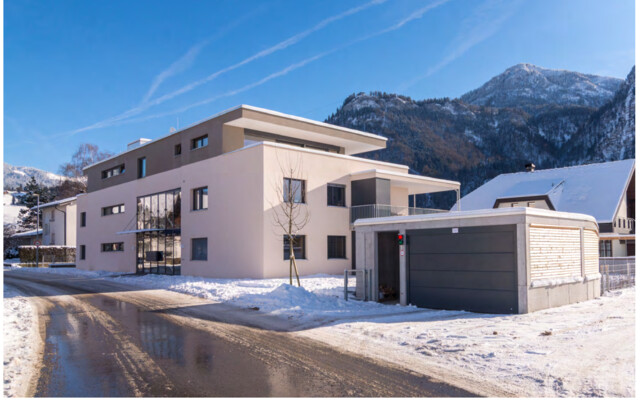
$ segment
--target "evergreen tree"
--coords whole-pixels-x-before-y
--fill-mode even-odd
[[[53,200],[54,196],[53,192],[45,186],[39,184],[33,176],[32,176],[28,183],[24,186],[24,190],[25,195],[21,198],[26,208],[20,210],[18,217],[18,224],[22,232],[23,231],[36,229],[37,221],[37,212],[30,209],[38,205],[38,194],[40,206]]]

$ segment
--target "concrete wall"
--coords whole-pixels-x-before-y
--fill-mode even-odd
[[[300,169],[300,179],[306,180],[306,208],[309,214],[309,222],[298,234],[306,236],[306,259],[297,261],[300,274],[305,275],[321,273],[340,274],[351,267],[351,230],[349,220],[349,206],[351,206],[351,183],[349,174],[374,168],[383,169],[407,174],[407,167],[334,154],[322,153],[291,147],[266,144],[262,147],[264,151],[264,215],[262,223],[264,230],[264,244],[263,257],[264,277],[273,277],[288,276],[288,260],[283,260],[283,231],[274,225],[274,216],[278,211],[272,207],[281,205],[282,196],[279,192],[284,175],[281,168],[298,165]],[[327,259],[327,239],[329,235],[346,237],[347,259]],[[345,185],[346,207],[327,206],[327,183],[341,184]],[[404,194],[407,190],[397,190],[392,187],[391,194]],[[408,198],[403,201],[398,198],[397,202],[402,206],[407,206]]]

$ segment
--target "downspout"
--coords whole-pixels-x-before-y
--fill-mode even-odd
[[[63,223],[64,223],[63,227],[63,231],[64,237],[63,235],[64,241],[64,246],[68,245],[67,244],[67,228],[66,215],[66,211],[58,209],[58,206],[54,206],[54,209],[63,213]]]

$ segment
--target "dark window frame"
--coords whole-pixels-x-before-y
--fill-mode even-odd
[[[101,251],[104,252],[124,252],[124,242],[112,242],[110,243],[102,243],[101,246]]]
[[[208,261],[208,238],[204,237],[200,237],[202,238],[191,238],[191,260],[194,261]],[[194,242],[197,241],[204,241],[204,259],[200,253],[197,257],[195,254],[196,249],[194,246]],[[202,252],[202,250],[199,251]]]
[[[101,175],[102,179],[108,179],[125,173],[125,164],[121,164],[102,171]]]
[[[200,136],[191,140],[191,151],[203,148],[207,146],[208,146],[208,134],[204,134],[206,135]]]
[[[196,188],[192,190],[192,211],[199,211],[208,209],[208,186],[203,186],[205,187]]]
[[[294,255],[296,260],[304,260],[307,258],[306,251],[306,235],[293,235],[294,241]],[[289,260],[290,253],[289,248],[289,239],[288,235],[283,235],[283,260]],[[299,243],[302,245],[295,245]]]
[[[301,191],[300,196],[300,201],[296,200],[296,195],[294,192],[293,197],[294,198],[293,202],[297,204],[306,204],[306,180],[302,179],[289,178],[285,177],[283,180],[283,200],[285,203],[289,203],[288,197],[289,193],[288,189],[291,189],[292,184],[295,182],[299,182]]]
[[[181,155],[182,151],[181,147],[181,143],[174,145],[174,156],[176,156]]]
[[[327,205],[335,207],[346,207],[346,185],[329,183],[327,186]],[[336,193],[339,189],[342,197],[337,197]]]
[[[346,251],[347,247],[346,236],[334,235],[327,235],[327,259],[347,259],[347,253]],[[342,243],[342,245],[339,244]]]
[[[602,257],[612,257],[612,244],[611,240],[600,240],[599,247],[599,256]]]
[[[80,215],[80,227],[86,227],[86,212],[81,212]]]
[[[80,245],[80,254],[79,259],[82,260],[86,260],[86,245]]]
[[[101,216],[107,216],[126,213],[125,212],[125,204],[123,203],[121,204],[103,207],[101,209]],[[117,212],[114,212],[113,208],[117,208]]]
[[[137,161],[137,168],[138,170],[137,175],[138,180],[147,176],[147,170],[146,157],[139,157]]]

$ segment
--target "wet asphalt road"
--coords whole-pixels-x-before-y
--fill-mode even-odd
[[[64,397],[169,396],[253,397],[264,396],[423,396],[473,396],[468,392],[387,363],[342,352],[321,343],[286,332],[286,325],[252,311],[210,303],[205,300],[162,290],[137,290],[128,286],[102,280],[6,271],[4,275],[4,282],[36,298],[41,320],[45,320],[43,365],[36,384],[32,388],[34,396]]]

